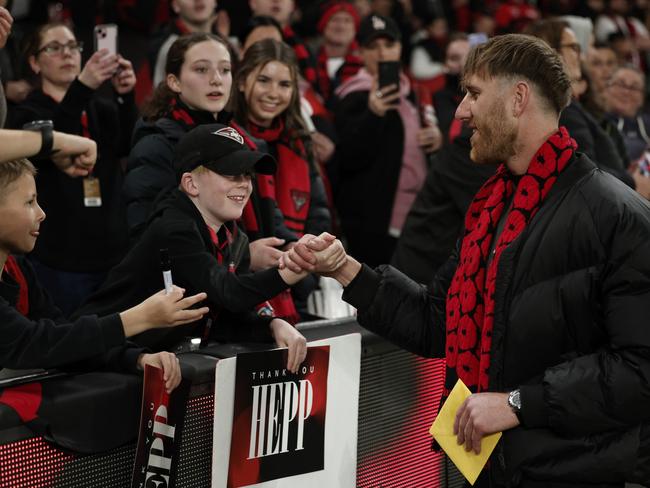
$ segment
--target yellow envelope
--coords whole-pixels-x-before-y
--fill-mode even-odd
[[[464,445],[457,445],[457,436],[453,433],[453,428],[456,412],[464,401],[471,393],[464,383],[459,379],[448,397],[430,428],[429,432],[436,440],[466,479],[473,485],[501,437],[501,432],[489,435],[482,439],[480,455],[475,454],[473,450],[467,452]]]

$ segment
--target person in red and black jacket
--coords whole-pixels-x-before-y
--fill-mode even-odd
[[[29,65],[39,78],[40,88],[33,91],[23,103],[16,107],[9,123],[15,129],[34,121],[51,120],[55,130],[88,137],[96,141],[100,156],[91,176],[83,179],[72,179],[61,173],[49,159],[38,160],[37,165],[41,174],[37,184],[41,200],[50,217],[43,225],[40,239],[31,258],[41,280],[65,314],[69,314],[102,282],[107,271],[120,260],[127,248],[127,234],[121,186],[123,174],[119,159],[128,153],[130,138],[136,116],[133,92],[136,80],[130,61],[102,50],[93,54],[82,69],[81,62],[82,46],[68,27],[62,24],[46,24],[35,31],[26,49]],[[96,96],[95,91],[110,78],[113,89],[113,98]]]
[[[360,22],[359,15],[352,4],[343,0],[333,0],[323,5],[323,12],[318,23],[318,30],[323,36],[323,42],[317,54],[317,82],[315,86],[327,105],[333,95],[336,88],[343,82],[355,75],[364,64],[357,52],[358,48],[355,38]]]
[[[294,0],[249,0],[249,5],[254,16],[268,16],[272,17],[279,22],[283,30],[283,35],[284,41],[294,50],[301,75],[310,84],[314,87],[317,79],[316,64],[312,54],[302,40],[295,32],[290,24],[291,17],[295,9],[295,4]]]
[[[305,234],[317,235],[330,230],[331,220],[322,179],[314,162],[311,140],[300,111],[300,96],[298,86],[298,69],[293,50],[286,44],[270,39],[265,39],[255,43],[246,51],[235,80],[237,91],[232,103],[235,120],[249,131],[252,135],[266,141],[269,151],[278,160],[278,168],[275,174],[270,176],[258,176],[257,181],[261,196],[275,200],[284,217],[285,226],[299,237]],[[312,281],[311,286],[292,290],[299,309],[316,283]],[[252,226],[244,212],[244,222],[247,229]]]

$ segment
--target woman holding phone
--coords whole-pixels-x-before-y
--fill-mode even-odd
[[[68,315],[75,310],[87,296],[101,284],[108,270],[120,260],[126,249],[127,242],[123,200],[121,195],[122,173],[119,159],[128,153],[130,137],[136,116],[133,94],[136,78],[130,61],[104,50],[95,51],[83,67],[81,61],[82,45],[67,25],[57,23],[40,26],[26,44],[26,57],[39,85],[15,110],[10,120],[11,127],[18,128],[35,121],[51,120],[55,130],[91,138],[97,143],[99,157],[91,175],[81,178],[71,178],[62,172],[47,158],[35,160],[39,173],[37,184],[39,199],[48,216],[41,229],[40,238],[31,258],[39,278],[60,308]],[[112,85],[114,97],[99,97],[95,91],[109,79]],[[42,130],[40,123],[32,124],[32,128]]]
[[[355,76],[345,81],[335,92],[340,101],[336,104],[335,120],[340,139],[337,149],[337,173],[332,180],[338,182],[334,197],[350,253],[372,266],[389,262],[408,212],[425,179],[427,168],[425,155],[438,149],[443,141],[435,122],[431,120],[428,125],[421,124],[418,107],[414,103],[410,84],[406,76],[396,68],[401,56],[401,34],[393,19],[372,14],[362,21],[359,31],[359,38],[364,66]]]

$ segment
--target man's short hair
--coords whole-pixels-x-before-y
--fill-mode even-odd
[[[571,95],[571,80],[566,72],[560,55],[541,39],[527,35],[519,34],[509,34],[491,38],[487,43],[478,45],[471,50],[465,65],[464,80],[466,81],[473,75],[477,75],[483,78],[495,78],[499,77],[513,79],[519,77],[523,77],[532,83],[548,106],[558,114],[569,104]]]
[[[26,173],[36,176],[37,171],[33,164],[28,160],[23,158],[24,159],[20,159],[4,162],[0,162],[0,201],[2,201],[3,197],[6,193],[6,188],[12,183],[17,180]]]

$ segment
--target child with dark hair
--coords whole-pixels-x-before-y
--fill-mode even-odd
[[[172,390],[180,380],[180,370],[175,357],[170,353],[149,354],[143,349],[125,343],[125,338],[152,328],[173,326],[197,320],[208,311],[205,307],[194,310],[183,310],[207,298],[204,292],[182,300],[183,290],[175,287],[169,295],[162,291],[133,304],[123,312],[108,314],[102,317],[92,316],[80,317],[73,322],[68,322],[39,283],[29,262],[19,255],[33,251],[45,214],[36,201],[35,168],[27,159],[0,162],[0,270],[0,325],[2,340],[0,347],[0,368],[50,368],[83,361],[86,367],[105,367],[120,371],[134,371],[150,364],[164,369],[167,389]],[[159,282],[154,291],[161,287]]]

